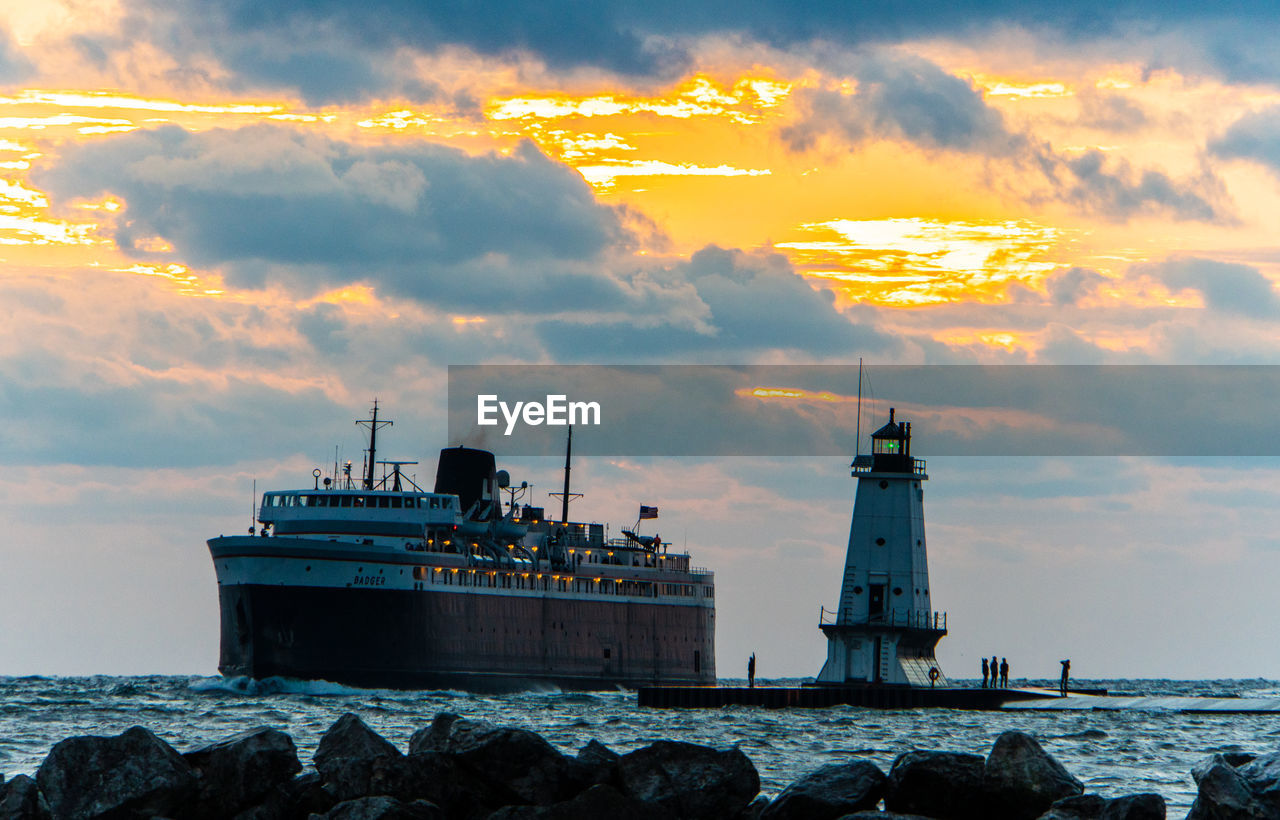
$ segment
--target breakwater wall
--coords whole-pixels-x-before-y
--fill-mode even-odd
[[[1165,800],[1153,793],[1108,798],[1092,795],[1030,735],[1013,730],[1000,734],[988,756],[939,750],[914,750],[898,756],[888,772],[859,757],[816,768],[772,796],[760,794],[760,781],[752,761],[739,750],[663,740],[621,755],[592,740],[575,755],[563,754],[535,732],[442,713],[411,737],[406,754],[352,714],[343,715],[323,736],[310,766],[304,769],[290,736],[264,727],[182,755],[142,726],[111,737],[72,737],[57,743],[32,778],[23,774],[0,783],[0,819],[139,818],[270,820],[398,820],[456,818],[463,820],[686,818],[693,820],[868,820],[910,817],[940,820],[1144,820],[1165,817]],[[1199,790],[1190,818],[1280,818],[1280,755],[1209,756],[1191,771]]]

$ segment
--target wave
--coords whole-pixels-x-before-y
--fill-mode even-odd
[[[382,690],[358,688],[323,680],[306,680],[278,677],[255,679],[243,676],[232,677],[204,678],[191,681],[188,686],[191,691],[201,694],[227,694],[247,696],[282,695],[303,695],[317,697],[364,697],[380,694]]]

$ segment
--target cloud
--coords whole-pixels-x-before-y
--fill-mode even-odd
[[[801,113],[798,122],[783,129],[782,136],[793,151],[807,150],[823,135],[833,135],[854,147],[870,140],[903,140],[926,149],[975,152],[990,156],[1007,155],[1023,147],[1023,139],[1007,131],[1001,114],[986,104],[980,91],[967,81],[946,72],[930,61],[912,57],[862,59],[855,72],[858,90],[851,95],[835,89],[801,89],[794,94]]]
[[[1211,310],[1257,318],[1271,318],[1280,313],[1280,306],[1272,283],[1254,267],[1193,257],[1171,259],[1160,263],[1134,266],[1130,275],[1148,275],[1173,290],[1190,289],[1198,291],[1203,297],[1206,305]]]
[[[1150,169],[1135,172],[1123,159],[1109,159],[1099,150],[1089,150],[1080,155],[1059,160],[1059,168],[1066,176],[1064,187],[1058,193],[1058,197],[1082,209],[1119,222],[1144,214],[1163,213],[1182,220],[1218,221],[1228,218],[1214,202],[1221,184],[1207,174],[1199,180],[1177,182],[1161,171]]]
[[[392,293],[446,306],[532,309],[572,293],[583,307],[617,305],[626,297],[616,281],[600,273],[601,259],[631,241],[618,210],[599,204],[581,176],[525,143],[511,156],[474,156],[434,143],[388,146],[358,145],[280,126],[258,125],[240,129],[194,133],[168,126],[68,148],[64,156],[36,171],[33,178],[63,202],[111,193],[124,199],[127,207],[107,228],[122,250],[136,257],[153,258],[149,242],[162,236],[185,263],[220,269],[233,285],[255,287],[276,279],[314,288],[366,280]]]
[[[825,138],[856,151],[869,141],[900,141],[931,152],[954,152],[1009,164],[1044,180],[1039,190],[1029,190],[1022,180],[1007,193],[1029,201],[1055,200],[1065,202],[1082,211],[1119,223],[1144,214],[1163,213],[1180,220],[1223,221],[1231,218],[1220,202],[1226,198],[1221,183],[1206,170],[1193,179],[1177,180],[1156,169],[1134,170],[1124,159],[1113,159],[1093,149],[1075,155],[1062,153],[1049,144],[1009,129],[999,111],[988,105],[980,90],[927,60],[880,51],[848,57],[856,89],[851,92],[834,86],[796,91],[797,119],[779,133],[791,151],[808,151]],[[1134,116],[1132,111],[1112,116]]]
[[[1280,104],[1245,115],[1230,126],[1224,134],[1210,144],[1209,148],[1212,153],[1223,158],[1248,160],[1256,162],[1269,169],[1273,174],[1280,175]]]
[[[801,351],[822,356],[847,356],[863,351],[886,352],[897,346],[893,340],[868,324],[860,324],[836,309],[830,291],[815,291],[781,255],[738,251],[709,246],[695,253],[688,262],[667,268],[661,275],[689,284],[703,310],[693,321],[674,323],[662,315],[635,315],[624,319],[600,322],[556,319],[541,323],[537,334],[552,355],[562,361],[629,360],[685,354],[719,354],[737,362],[767,350]]]
[[[1108,279],[1093,270],[1075,267],[1056,269],[1045,278],[1045,286],[1053,304],[1059,306],[1078,304],[1081,299],[1096,292],[1097,287]]]

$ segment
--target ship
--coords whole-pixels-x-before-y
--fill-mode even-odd
[[[356,422],[370,431],[362,472],[354,477],[351,464],[312,471],[312,488],[264,492],[247,535],[220,536],[207,541],[217,576],[220,610],[220,674],[231,677],[321,680],[363,688],[432,689],[502,692],[547,688],[601,690],[657,684],[715,684],[715,576],[659,537],[639,534],[641,520],[656,517],[657,507],[642,506],[635,525],[610,538],[604,523],[569,521],[572,427],[568,433],[560,521],[549,520],[544,507],[534,506],[528,481],[516,487],[488,450],[460,446],[441,449],[432,491],[423,490],[402,468],[415,462],[377,460],[377,433],[392,422],[379,418],[376,400],[369,418]]]

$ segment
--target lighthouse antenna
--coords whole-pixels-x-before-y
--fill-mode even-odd
[[[861,411],[862,389],[863,360],[860,356],[859,363],[857,405],[857,415],[855,441],[855,459],[860,453],[860,431]]]

